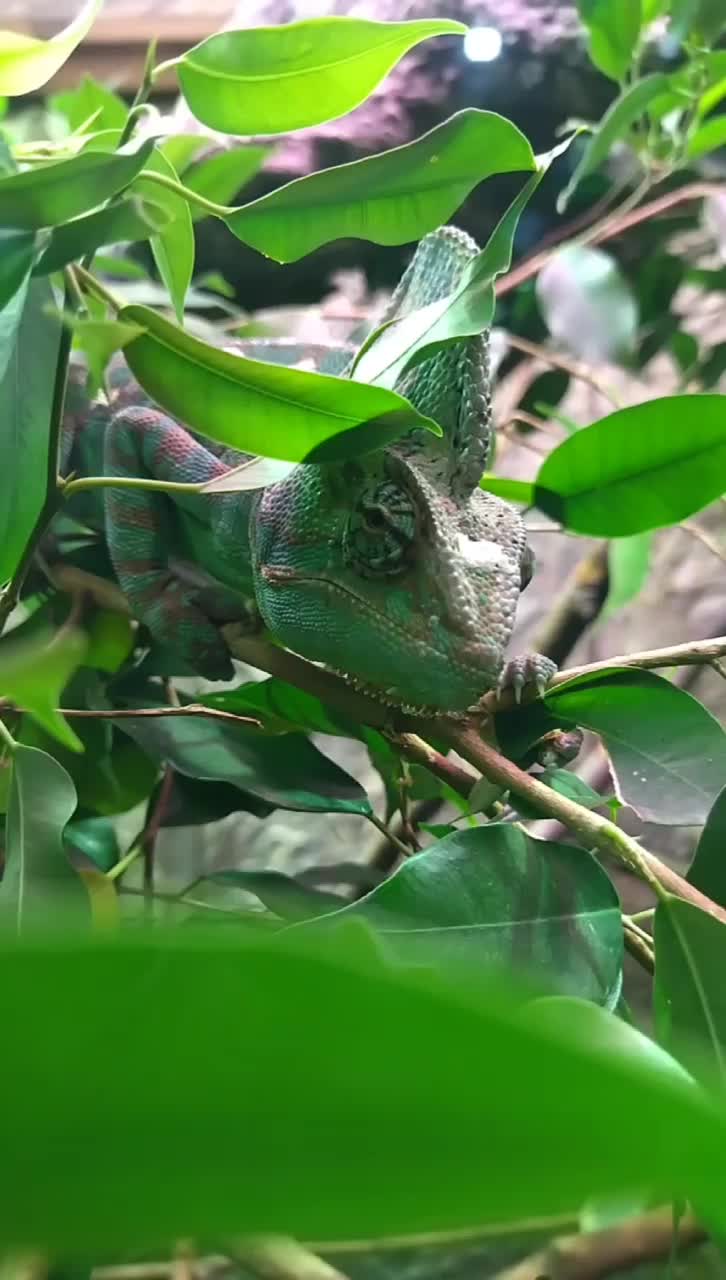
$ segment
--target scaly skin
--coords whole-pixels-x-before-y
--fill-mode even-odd
[[[444,428],[443,440],[416,430],[385,449],[341,464],[300,465],[283,481],[256,492],[190,497],[109,488],[102,490],[106,536],[116,575],[133,611],[157,640],[201,675],[217,680],[232,676],[231,660],[218,628],[221,622],[250,617],[254,609],[279,642],[308,658],[322,662],[398,706],[460,712],[505,678],[519,688],[530,679],[544,683],[553,667],[537,656],[503,664],[519,594],[532,572],[522,519],[511,507],[477,487],[493,448],[487,334],[453,344],[405,375],[396,388]],[[110,373],[110,404],[83,405],[79,377],[74,378],[65,432],[63,466],[79,471],[200,483],[220,474],[243,458],[202,440],[152,405],[119,360]],[[394,294],[386,318],[403,314],[449,293],[478,249],[471,239],[453,227],[426,236]],[[335,373],[346,355],[330,355],[327,369]],[[87,501],[81,516],[89,523],[93,517]]]

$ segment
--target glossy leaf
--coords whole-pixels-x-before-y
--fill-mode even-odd
[[[135,376],[156,402],[195,429],[236,450],[299,462],[315,452],[316,460],[330,460],[381,447],[414,425],[433,427],[431,420],[420,415],[401,397],[387,390],[328,376],[300,371],[253,360],[207,345],[143,306],[125,306],[119,314],[122,322],[140,325],[146,332],[126,346],[123,352]]]
[[[630,535],[678,522],[723,494],[726,474],[726,397],[706,394],[665,397],[622,409],[569,437],[550,454],[538,472],[536,483],[536,505],[570,530],[603,537]]]
[[[54,297],[48,281],[33,281],[0,315],[0,518],[0,581],[8,581],[16,567],[44,501],[48,468],[49,425],[60,330],[59,320],[45,310],[54,304]]]
[[[608,594],[601,613],[603,619],[609,617],[639,595],[647,579],[650,566],[653,536],[651,531],[629,537],[614,539],[608,549]]]
[[[493,493],[509,501],[518,503],[524,506],[533,506],[535,501],[535,486],[533,482],[494,475],[486,472],[480,482],[480,486],[484,491]]]
[[[114,152],[86,151],[65,160],[0,178],[0,224],[29,230],[58,225],[93,209],[128,185],[144,165],[155,145],[151,138]]]
[[[48,40],[41,40],[34,37],[7,30],[0,30],[0,94],[10,97],[33,92],[41,87],[57,72],[90,29],[103,4],[103,0],[86,0],[77,15],[67,27]]]
[[[726,961],[726,925],[692,904],[671,896],[658,903],[655,917],[656,979],[654,998],[657,1031],[661,1043],[698,1078],[722,1089],[726,1079],[726,986],[722,980]]]
[[[116,93],[86,73],[77,88],[52,95],[49,100],[49,106],[52,111],[62,114],[68,122],[69,129],[74,132],[82,128],[92,118],[94,130],[123,129],[128,113],[128,108],[122,98]]]
[[[81,818],[69,822],[64,833],[65,845],[71,850],[71,855],[80,854],[100,872],[105,873],[115,866],[120,857],[120,851],[117,832],[115,827],[108,817]]]
[[[343,901],[339,895],[321,891],[308,886],[291,876],[274,871],[260,870],[247,871],[234,868],[229,870],[221,868],[204,878],[209,882],[235,887],[255,896],[270,911],[286,920],[297,921],[319,916],[337,910]]]
[[[362,103],[408,50],[429,37],[448,34],[463,35],[467,28],[459,22],[439,20],[387,23],[342,17],[323,17],[284,25],[223,32],[208,38],[177,60],[180,88],[194,116],[210,128],[226,134],[258,135],[284,133],[340,117]]]
[[[633,83],[611,104],[583,149],[582,156],[567,186],[558,199],[558,211],[563,212],[581,180],[601,166],[614,144],[626,136],[632,124],[641,117],[648,106],[659,96],[667,92],[670,86],[669,77],[662,73],[655,73]]]
[[[413,142],[372,157],[341,165],[298,179],[230,213],[223,218],[231,231],[246,243],[280,262],[293,262],[321,245],[342,237],[362,238],[385,246],[416,240],[448,220],[474,186],[492,174],[535,169],[535,158],[525,137],[511,122],[494,113],[469,108],[459,112]]]
[[[8,336],[4,331],[2,311],[15,300],[15,308],[19,306],[18,294],[30,271],[35,253],[35,239],[33,234],[29,232],[9,230],[0,230],[0,342],[8,342]],[[2,354],[0,350],[0,376],[2,376]]]
[[[697,127],[689,137],[687,148],[688,159],[694,160],[710,152],[726,145],[726,115],[721,114],[706,120]]]
[[[149,238],[153,232],[158,231],[170,222],[170,214],[157,197],[158,186],[149,200],[133,197],[124,197],[92,213],[73,219],[54,229],[35,267],[35,274],[46,274],[58,270],[68,263],[75,261],[103,246],[122,242],[133,242]]]
[[[61,765],[49,754],[19,743],[13,754],[11,787],[7,821],[5,869],[0,887],[0,920],[4,926],[18,933],[47,926],[50,917],[61,915],[66,928],[83,907],[85,895],[63,849],[63,830],[76,808],[76,791],[70,778]]]
[[[141,745],[150,756],[170,764],[179,772],[195,779],[227,782],[240,790],[276,807],[303,812],[329,812],[370,814],[370,805],[362,787],[300,734],[291,734],[283,739],[267,738],[257,730],[191,717],[119,720],[119,727]]]
[[[322,733],[337,736],[359,736],[356,726],[328,709],[317,697],[280,679],[272,677],[264,680],[246,683],[235,689],[202,695],[200,700],[204,705],[240,715],[250,715],[260,719],[266,732],[285,733],[300,731],[307,733]]]
[[[247,145],[235,147],[203,159],[192,165],[184,174],[184,186],[211,201],[221,204],[228,204],[256,174],[270,153],[269,147]],[[191,214],[194,221],[205,216],[202,209],[191,205]]]
[[[270,1233],[331,1242],[461,1228],[574,1211],[585,1197],[628,1192],[645,1183],[659,1195],[683,1194],[714,1207],[723,1199],[726,1126],[717,1102],[643,1052],[635,1032],[628,1038],[612,1015],[571,1002],[566,1015],[544,1002],[524,1008],[514,992],[478,980],[451,988],[439,977],[385,968],[357,931],[316,950],[301,929],[272,937],[237,925],[234,930],[111,937],[100,941],[3,943],[0,963],[13,980],[0,985],[0,1021],[5,1031],[0,1083],[13,1104],[4,1110],[3,1152],[13,1176],[6,1180],[0,1242],[4,1249],[41,1247],[57,1255],[150,1249],[184,1230],[197,1239],[223,1239]],[[623,1133],[648,1133],[635,1165]],[[111,1107],[106,1089],[89,1089],[89,1081],[123,1080]],[[149,1064],[166,1062],[175,1045],[174,1071],[150,1070]],[[54,1071],[47,1071],[47,1045],[54,1045]],[[553,1150],[566,1150],[568,1159],[552,1160]]]
[[[77,736],[57,709],[62,693],[72,674],[82,661],[86,650],[86,639],[79,630],[66,627],[54,637],[42,634],[33,639],[21,640],[11,634],[0,642],[0,698],[6,699],[26,711],[52,736],[72,751],[81,751],[81,744]]]
[[[0,310],[0,382],[4,377],[9,364],[16,350],[18,335],[18,330],[22,320],[27,298],[29,283],[29,276],[26,272],[21,279],[18,288],[7,300]]]
[[[420,962],[474,972],[479,968],[517,969],[553,988],[612,1006],[620,993],[622,960],[622,932],[619,901],[609,877],[584,849],[535,839],[511,824],[493,824],[456,832],[403,863],[388,879],[362,899],[325,916],[319,924],[303,927],[328,928],[347,918],[364,919],[384,943],[386,952],[409,963]]]
[[[596,67],[611,79],[622,81],[630,66],[639,37],[642,18],[641,0],[577,0],[578,11],[588,30],[590,58]]]
[[[681,40],[692,33],[698,41],[708,44],[716,41],[726,26],[726,14],[721,0],[671,0],[671,22],[675,37]]]
[[[720,725],[697,700],[662,677],[646,670],[615,669],[594,675],[577,677],[545,693],[544,706],[561,720],[588,728],[601,735],[611,758],[621,796],[645,821],[669,825],[693,825],[703,823],[726,777],[726,735]]]
[[[610,255],[597,248],[572,244],[557,251],[539,272],[536,283],[536,295],[543,317],[552,336],[577,356],[593,363],[621,359],[633,349],[638,327],[638,309],[636,300],[618,265]]]
[[[195,256],[195,245],[191,213],[187,201],[172,191],[151,182],[144,178],[138,178],[133,187],[147,198],[159,204],[166,215],[166,224],[152,236],[150,242],[153,255],[160,276],[170,295],[178,323],[183,325],[185,297],[192,278]],[[173,181],[178,181],[178,174],[171,162],[158,147],[145,159],[144,168],[146,172],[158,173]]]
[[[704,894],[722,906],[726,906],[726,786],[716,798],[708,815],[686,878]]]
[[[352,373],[361,380],[393,387],[405,370],[433,355],[435,351],[465,337],[479,334],[490,326],[495,308],[494,282],[497,276],[508,270],[511,263],[514,239],[521,214],[545,172],[544,166],[529,181],[503,217],[484,248],[465,271],[456,289],[442,298],[385,324],[365,342]]]

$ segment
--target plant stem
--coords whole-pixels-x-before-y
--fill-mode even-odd
[[[372,824],[396,849],[403,858],[408,859],[414,851],[406,844],[380,819],[374,813],[368,814],[368,819]]]
[[[116,313],[122,309],[123,303],[113,295],[114,294],[82,265],[76,264],[71,270],[74,274],[78,283],[82,285],[88,293],[92,294],[105,303]]]
[[[107,487],[114,487],[126,489],[138,489],[162,492],[200,494],[205,486],[201,484],[165,481],[142,477],[92,476],[69,480],[63,486],[63,497],[69,497],[79,492]]]
[[[11,753],[14,753],[18,745],[16,741],[5,724],[1,716],[0,717],[0,739]]]
[[[170,190],[184,199],[189,203],[195,204],[213,216],[223,218],[237,211],[237,206],[224,206],[209,200],[177,181],[167,176],[143,168],[138,177]]]

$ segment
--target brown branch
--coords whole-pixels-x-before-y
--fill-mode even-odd
[[[643,1263],[668,1256],[674,1244],[673,1219],[670,1207],[642,1214],[605,1229],[556,1239],[522,1261],[498,1273],[494,1280],[557,1280],[599,1280],[620,1271],[628,1270]],[[706,1240],[705,1229],[688,1213],[679,1221],[675,1244],[685,1248]]]
[[[673,666],[710,665],[714,660],[726,655],[726,635],[709,639],[628,654],[617,655],[589,664],[567,668],[553,677],[550,687],[555,687],[576,676],[595,674],[613,667],[626,667],[640,669],[654,669]]]
[[[609,218],[605,218],[600,228],[587,238],[590,244],[601,244],[619,235],[644,221],[651,219],[682,203],[705,198],[710,195],[723,192],[723,184],[696,182],[684,186],[675,191],[669,192],[649,202],[619,216],[616,209]],[[495,287],[497,297],[503,296],[538,274],[558,250],[559,245],[543,250],[527,259],[498,280]]]
[[[653,949],[646,939],[644,932],[633,927],[633,922],[627,917],[623,917],[623,937],[625,948],[638,963],[652,976],[655,971],[655,962]]]
[[[588,365],[563,353],[511,333],[507,331],[506,338],[509,346],[529,356],[568,373],[572,377],[588,385],[617,409],[621,407],[615,395],[597,379]]]
[[[470,724],[435,722],[428,726],[489,779],[520,796],[548,816],[557,819],[582,840],[586,848],[595,848],[600,852],[613,857],[647,883],[659,894],[665,891],[690,902],[726,924],[726,910],[701,893],[668,866],[610,821],[553,790],[523,771],[482,739],[476,727]]]
[[[259,728],[263,727],[260,720],[250,716],[244,716],[198,704],[192,703],[178,707],[158,707],[134,709],[120,709],[116,708],[99,710],[68,708],[61,707],[57,710],[64,716],[71,718],[106,719],[162,718],[191,716],[224,721]],[[0,703],[0,711],[10,705]]]

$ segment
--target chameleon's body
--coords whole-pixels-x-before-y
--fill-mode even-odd
[[[404,376],[397,389],[444,428],[444,438],[416,430],[385,449],[339,464],[300,465],[284,480],[259,491],[204,496],[102,488],[106,535],[115,571],[132,610],[157,639],[203,676],[224,679],[232,675],[230,657],[219,630],[220,622],[246,617],[254,607],[277,640],[292,650],[341,671],[397,705],[462,711],[499,682],[519,594],[532,570],[522,522],[512,508],[477,487],[491,454],[492,435],[487,334],[451,345]],[[120,361],[110,375],[110,403],[82,404],[80,384],[73,385],[64,439],[63,470],[197,483],[212,479],[243,459],[203,441],[152,405]],[[452,290],[478,248],[465,233],[446,227],[424,239],[391,301],[389,319],[437,299]],[[525,659],[514,665],[514,683],[548,674],[542,664]]]

